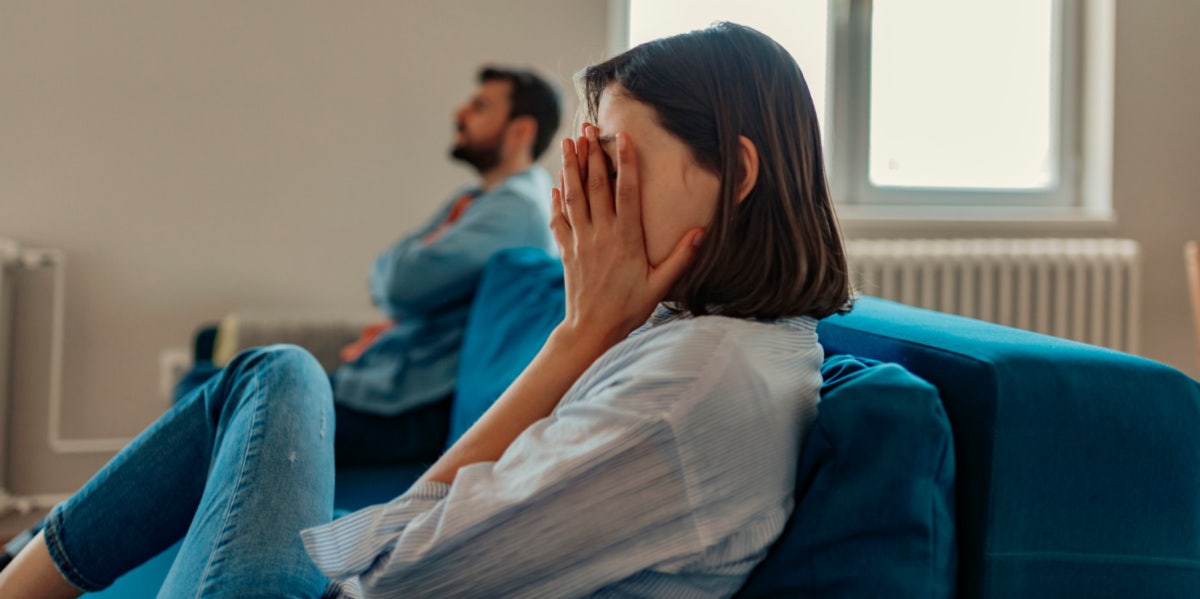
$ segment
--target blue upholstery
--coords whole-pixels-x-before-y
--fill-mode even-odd
[[[936,386],[954,430],[959,558],[958,596],[966,598],[1047,597],[1161,597],[1200,596],[1200,405],[1200,384],[1166,365],[1109,350],[866,297],[850,315],[824,319],[817,330],[828,353],[844,353],[897,363]]]
[[[739,597],[830,597],[847,598],[918,597],[928,599],[953,597],[956,572],[953,501],[954,459],[951,428],[934,387],[896,365],[839,355],[826,359],[822,369],[824,379],[818,416],[805,442],[797,474],[797,505],[782,535],[748,581]]]
[[[563,275],[560,262],[537,248],[527,247],[500,252],[490,260],[481,280],[477,297],[486,297],[488,301],[475,301],[472,306],[459,365],[447,447],[453,444],[503,392],[533,358],[564,315]]]

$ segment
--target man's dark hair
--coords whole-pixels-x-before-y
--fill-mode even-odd
[[[594,123],[602,94],[610,88],[652,108],[660,125],[688,146],[698,164],[719,176],[721,187],[715,214],[692,264],[676,284],[673,296],[689,311],[700,316],[715,308],[723,315],[766,319],[804,315],[820,318],[847,309],[852,295],[845,253],[824,170],[821,139],[813,100],[800,68],[786,50],[769,37],[753,29],[730,23],[718,23],[712,27],[646,43],[581,72],[583,99]],[[748,138],[757,148],[760,166],[754,187],[740,203],[736,197],[740,164],[739,135]]]
[[[560,94],[552,85],[529,70],[494,66],[488,66],[481,69],[479,76],[480,83],[497,80],[509,81],[512,85],[509,119],[525,116],[534,117],[537,127],[536,137],[533,147],[533,157],[536,161],[548,147],[559,126],[561,110]]]

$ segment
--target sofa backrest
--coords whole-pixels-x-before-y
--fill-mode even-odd
[[[564,293],[561,263],[541,249],[529,246],[501,251],[491,258],[482,275],[468,319],[458,370],[447,448],[454,444],[524,369],[537,353],[554,328],[564,317]]]
[[[1200,383],[1162,364],[1110,350],[865,297],[851,314],[824,319],[818,327],[819,339],[829,354],[848,354],[897,363],[936,386],[953,427],[957,469],[956,496],[959,554],[959,598],[1052,597],[1200,597]]]

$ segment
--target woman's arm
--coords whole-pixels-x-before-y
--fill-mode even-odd
[[[680,458],[669,398],[701,398],[728,375],[724,368],[707,368],[692,376],[625,373],[586,390],[586,398],[566,404],[551,417],[540,419],[522,433],[497,462],[476,463],[460,469],[452,486],[436,482],[419,483],[401,497],[303,532],[307,549],[326,576],[360,586],[363,596],[444,597],[470,596],[505,597],[583,596],[663,561],[695,559],[704,546],[691,513],[694,507]],[[621,360],[637,363],[659,349],[643,345]]]
[[[501,396],[480,418],[418,481],[452,483],[459,468],[478,462],[490,462],[498,460],[514,439],[533,423],[548,416],[576,379],[608,348],[609,344],[583,333],[572,331],[561,325],[553,331],[540,351],[522,373]]]
[[[680,240],[671,255],[657,267],[650,267],[645,251],[635,153],[626,133],[617,134],[618,173],[615,196],[610,188],[608,171],[592,125],[584,125],[585,137],[562,142],[563,169],[560,174],[561,188],[553,189],[551,227],[563,258],[567,314],[531,363],[474,426],[419,480],[452,483],[458,470],[473,463],[497,461],[514,439],[533,423],[549,415],[565,393],[593,361],[645,321],[693,257],[699,231],[693,231]]]

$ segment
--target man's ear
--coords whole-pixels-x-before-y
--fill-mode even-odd
[[[739,136],[738,140],[739,146],[738,154],[739,158],[738,178],[736,190],[736,198],[739,203],[746,198],[753,189],[757,181],[759,169],[759,155],[755,144],[745,136]]]
[[[526,115],[512,118],[507,125],[506,134],[511,142],[515,145],[522,146],[528,145],[531,149],[535,142],[537,131],[537,123],[535,118],[531,116]]]

